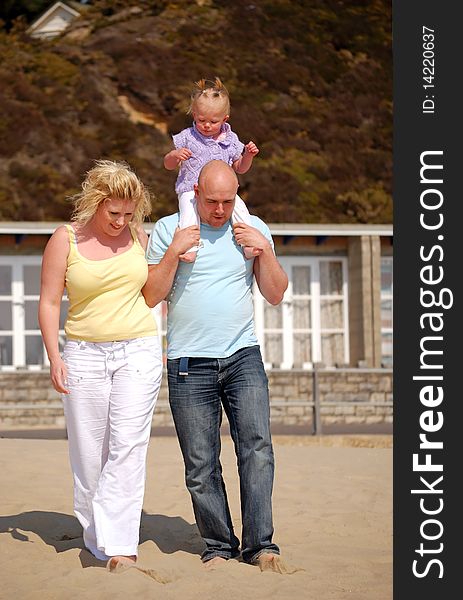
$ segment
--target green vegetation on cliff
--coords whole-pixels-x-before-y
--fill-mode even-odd
[[[171,134],[192,123],[185,112],[191,83],[198,78],[220,76],[230,90],[232,105],[230,124],[243,142],[253,139],[261,149],[249,172],[240,177],[241,193],[251,210],[269,222],[336,222],[381,223],[392,221],[391,179],[392,175],[392,94],[391,9],[390,0],[252,0],[98,1],[86,5],[81,17],[62,36],[51,41],[34,40],[25,35],[26,20],[8,21],[3,13],[4,26],[0,33],[0,220],[64,220],[71,210],[66,198],[77,191],[84,173],[96,158],[123,159],[130,163],[155,194],[153,220],[176,210],[175,173],[163,169],[162,157],[171,147]]]

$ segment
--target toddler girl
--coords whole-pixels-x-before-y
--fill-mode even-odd
[[[231,166],[239,175],[247,172],[251,166],[253,158],[260,151],[252,140],[246,146],[240,141],[227,122],[230,114],[230,101],[228,91],[217,76],[214,82],[202,79],[195,83],[188,112],[193,115],[193,126],[188,128],[173,136],[175,148],[164,156],[164,167],[170,171],[180,165],[175,188],[179,199],[180,222],[179,227],[183,228],[200,223],[194,199],[194,185],[197,181],[202,167],[211,160],[222,160]],[[250,225],[251,221],[246,205],[237,194],[232,219],[233,223],[243,222]],[[180,257],[184,262],[193,262],[200,245],[191,249]],[[245,258],[252,258],[261,254],[262,249],[251,247],[243,247]]]

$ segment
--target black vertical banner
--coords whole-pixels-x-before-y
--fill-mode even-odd
[[[459,485],[463,480],[463,322],[460,280],[463,276],[463,103],[460,93],[462,77],[463,2],[448,0],[395,0],[393,9],[394,105],[394,599],[401,600],[411,598],[444,600],[461,597],[463,519],[463,503]]]

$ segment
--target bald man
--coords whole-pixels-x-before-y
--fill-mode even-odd
[[[178,213],[159,219],[151,235],[147,253],[150,274],[144,292],[149,307],[166,298],[168,302],[167,341],[169,400],[185,466],[186,484],[191,496],[198,528],[206,546],[200,559],[210,568],[241,554],[243,561],[259,565],[262,570],[281,571],[280,550],[273,540],[272,497],[274,461],[270,431],[268,383],[254,327],[252,292],[254,277],[263,296],[273,305],[280,303],[288,284],[287,276],[276,259],[269,229],[259,218],[252,216],[252,225],[230,223],[238,186],[237,174],[223,161],[211,161],[203,167],[194,191],[201,225],[178,230]],[[241,498],[242,534],[241,546],[234,532],[220,464],[220,429],[223,408],[226,412],[238,462]],[[203,244],[194,263],[179,262],[179,256],[201,240]],[[262,248],[262,253],[251,260],[244,258],[243,246]]]

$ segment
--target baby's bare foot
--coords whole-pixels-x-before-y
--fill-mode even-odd
[[[262,254],[262,249],[257,247],[245,246],[243,249],[245,257],[245,258],[250,259],[254,258]]]
[[[186,253],[179,255],[179,259],[183,262],[190,263],[194,262],[196,258],[196,252],[186,252]]]

